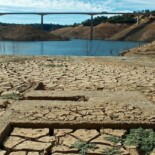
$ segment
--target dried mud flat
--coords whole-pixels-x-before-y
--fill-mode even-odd
[[[130,128],[136,128],[140,127],[149,128],[153,128],[155,124],[155,63],[154,58],[144,57],[102,57],[98,58],[82,57],[42,57],[8,56],[0,56],[0,63],[1,67],[0,74],[0,92],[1,96],[0,103],[0,136],[1,148],[0,155],[31,155],[52,154],[57,155],[66,154],[70,155],[75,154],[80,154],[80,150],[76,148],[78,145],[87,146],[88,148],[87,154],[93,154],[95,155],[108,154],[111,150],[117,154],[139,155],[136,147],[126,147],[121,140],[115,143],[106,138],[113,135],[117,139],[124,137],[126,133],[129,133]]]

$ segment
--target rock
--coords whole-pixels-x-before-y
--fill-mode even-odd
[[[12,133],[10,134],[13,136],[20,136],[30,138],[37,138],[49,135],[49,129],[46,128],[42,129],[35,129],[27,128],[29,129],[25,128],[14,128]]]
[[[126,134],[127,130],[120,129],[122,130],[114,129],[101,129],[100,132],[106,134],[114,136],[122,137],[123,136]]]
[[[45,86],[44,83],[41,82],[40,81],[34,89],[35,90],[45,90]]]
[[[87,142],[99,135],[99,132],[96,130],[92,130],[81,129],[77,130],[73,133],[70,134],[73,135],[75,137],[77,137],[77,139],[81,139],[83,141]]]

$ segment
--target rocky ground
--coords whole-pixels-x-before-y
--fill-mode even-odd
[[[61,91],[82,91],[80,90],[87,91],[111,92],[126,91],[138,91],[150,101],[150,102],[155,103],[155,62],[153,57],[106,57],[95,58],[83,57],[80,58],[76,57],[39,57],[5,56],[0,56],[0,63],[1,68],[0,73],[0,92],[1,96],[0,103],[0,116],[3,117],[7,109],[13,105],[19,103],[14,103],[18,99],[22,98],[24,94],[34,90],[46,90],[50,91],[54,90]],[[4,155],[7,154],[13,155],[50,154],[58,155],[65,154],[79,154],[79,149],[75,148],[79,145],[90,147],[87,153],[99,155],[103,154],[110,155],[105,151],[123,151],[123,153],[114,153],[117,154],[139,155],[135,148],[127,148],[123,145],[119,143],[115,144],[105,138],[111,135],[118,137],[122,136],[129,131],[125,130],[100,129],[96,130],[78,129],[75,130],[71,129],[36,129],[14,128],[11,134],[3,143],[1,148],[3,148],[0,154]],[[138,118],[145,119],[149,118],[151,115],[144,117],[142,108],[130,106],[130,108],[123,105],[118,106],[114,103],[116,112],[118,110],[125,110],[125,114],[135,117],[132,119],[135,120],[138,112]],[[46,104],[39,107],[47,113],[43,116],[38,113],[33,114],[32,118],[42,118],[47,119],[48,114],[49,110],[53,115],[56,110],[50,109],[50,105],[46,110]],[[97,116],[101,110],[97,108],[89,106],[82,107],[89,109],[85,110],[89,113]],[[82,115],[78,114],[86,121],[87,120],[92,121],[88,113],[87,118],[83,116],[83,109],[79,111]],[[23,106],[19,106],[15,111],[15,114],[19,114],[20,108],[27,104],[23,102]],[[103,107],[100,109],[106,109],[110,111],[111,106]],[[25,114],[25,118],[30,117],[31,110],[29,113]],[[57,121],[62,121],[61,116],[57,116]],[[155,121],[153,115],[151,117],[151,121]],[[36,105],[37,111],[41,110]],[[65,105],[64,110],[65,113],[65,108],[69,108]],[[110,114],[106,116],[112,115],[112,110]],[[34,102],[34,106],[38,103]],[[20,120],[25,119],[21,117]],[[54,119],[54,117],[47,120]],[[119,118],[114,116],[115,119]],[[77,109],[75,109],[74,114]],[[80,108],[80,106],[76,108]],[[23,110],[22,114],[24,114]]]

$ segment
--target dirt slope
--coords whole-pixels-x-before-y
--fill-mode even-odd
[[[57,40],[62,40],[62,38],[58,36],[56,36],[47,32],[37,29],[34,28],[29,26],[3,26],[5,27],[0,27],[0,40],[4,40],[21,41],[40,41]]]
[[[103,23],[94,27],[94,39],[106,39],[110,37],[116,33],[121,31],[129,27],[129,25],[125,24],[113,24],[107,23]],[[63,37],[72,38],[76,38],[89,39],[90,37],[90,28],[89,26],[85,26],[79,25],[81,26],[73,27],[69,27],[56,30],[51,32],[51,33],[55,35],[59,35]]]
[[[87,35],[90,28],[88,27],[79,26],[77,27],[68,27],[59,29],[51,32],[51,34],[58,35],[62,37],[65,37],[73,39],[74,38],[85,38],[86,37],[86,33]]]
[[[153,19],[144,19],[146,20],[142,20],[139,25],[135,24],[124,30],[120,32],[115,34],[115,35],[110,38],[110,40],[119,40],[136,41],[154,41],[155,39],[155,30],[154,28],[155,24],[155,20]]]
[[[144,45],[138,48],[134,48],[127,51],[125,51],[121,54],[124,56],[148,56],[155,57],[155,40],[154,42]]]
[[[149,41],[147,42],[154,41],[155,39],[155,21],[152,23],[147,25],[135,33],[125,38],[125,40],[134,41],[134,40],[139,41]]]

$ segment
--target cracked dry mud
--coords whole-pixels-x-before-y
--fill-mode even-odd
[[[86,129],[88,125],[94,122],[99,124],[110,123],[116,123],[120,124],[127,123],[142,123],[155,124],[155,62],[153,58],[140,58],[134,57],[128,58],[124,57],[110,58],[94,58],[82,57],[84,58],[70,57],[16,57],[4,56],[0,58],[1,71],[0,69],[0,92],[1,96],[0,103],[0,107],[1,125],[11,122],[12,124],[25,123],[33,124],[38,123],[58,123],[62,124],[69,123],[73,123],[72,126],[76,125],[76,123],[83,123],[83,128],[76,129],[70,128],[66,129],[50,128],[43,128],[35,129],[35,127],[27,128],[22,127],[20,128],[15,126],[8,137],[6,136],[1,148],[0,155],[46,155],[79,154],[77,149],[71,146],[77,142],[82,141],[95,143],[97,147],[93,150],[90,149],[88,153],[99,155],[103,154],[106,149],[117,147],[121,150],[121,154],[134,155],[138,155],[135,148],[126,148],[120,144],[114,144],[105,138],[111,135],[119,137],[124,135],[128,130],[108,129],[99,127],[98,129]],[[48,93],[52,91],[58,91],[58,96],[70,94],[74,97],[73,93],[83,98],[73,98],[78,100],[76,101],[63,101],[62,98],[56,101],[54,99],[50,100],[44,100],[49,97]],[[27,100],[22,100],[16,101],[8,98],[8,94],[12,93],[17,94]],[[40,91],[42,95],[41,100],[37,100],[39,90],[44,90],[44,92]],[[11,96],[11,98],[15,98],[19,96]],[[99,98],[94,95],[100,96]],[[32,95],[34,98],[32,101]]]
[[[99,129],[100,130],[91,129],[93,130],[83,129],[79,129],[75,130],[71,129],[52,129],[52,136],[50,133],[50,129],[46,128],[35,129],[27,128],[28,129],[22,128],[14,128],[9,137],[4,141],[3,146],[4,150],[3,151],[10,155],[40,155],[44,154],[59,155],[67,154],[69,155],[73,154],[78,155],[78,150],[74,146],[77,142],[81,142],[83,141],[87,143],[91,143],[95,145],[94,149],[88,149],[87,154],[89,155],[96,154],[101,155],[105,154],[104,152],[108,149],[117,148],[120,150],[121,154],[127,155],[131,154],[130,153],[129,149],[125,148],[120,142],[116,143],[112,142],[108,140],[108,137],[113,136],[120,138],[124,136],[127,132],[127,130]]]

